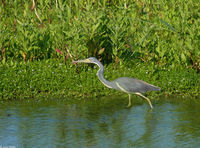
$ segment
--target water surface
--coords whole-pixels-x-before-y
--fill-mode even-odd
[[[145,100],[135,104],[133,98],[133,106],[130,108],[126,108],[128,101],[123,98],[103,98],[101,99],[91,99],[71,101],[67,100],[63,101],[57,99],[49,101],[30,101],[22,102],[16,101],[0,104],[0,146],[13,146],[17,148],[42,148],[71,147],[75,148],[84,147],[113,147],[117,148],[128,147],[186,147],[200,147],[200,102],[194,99],[188,98],[180,99],[171,98],[160,101],[153,101],[154,108],[152,111]]]

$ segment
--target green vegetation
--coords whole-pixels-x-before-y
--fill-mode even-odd
[[[97,78],[96,74],[98,67],[92,68],[85,65],[77,66],[73,66],[69,63],[63,64],[62,62],[55,60],[45,60],[43,61],[36,61],[24,63],[15,63],[5,64],[0,66],[0,96],[3,100],[17,98],[38,98],[46,96],[47,98],[52,97],[58,98],[59,97],[63,98],[74,97],[78,98],[89,97],[98,97],[114,95],[122,95],[127,96],[127,94],[116,91],[105,87]],[[183,69],[179,67],[173,68],[157,67],[153,64],[135,64],[128,66],[119,66],[115,67],[111,64],[105,68],[105,76],[108,80],[112,80],[118,77],[122,76],[126,76],[135,77],[141,79],[158,86],[162,88],[161,92],[151,92],[150,94],[154,95],[154,97],[172,94],[179,94],[185,96],[191,95],[195,97],[199,95],[200,85],[200,78],[196,71],[192,69]]]
[[[85,1],[81,0],[68,1],[56,0],[21,1],[13,0],[8,1],[2,0],[0,3],[0,87],[1,90],[0,95],[2,99],[36,97],[44,95],[51,96],[73,96],[77,97],[92,96],[100,96],[117,93],[116,91],[110,90],[104,87],[98,80],[95,75],[96,70],[86,64],[83,68],[73,66],[69,57],[69,52],[74,57],[80,59],[92,56],[95,56],[103,62],[107,70],[105,74],[110,80],[120,76],[132,76],[162,87],[162,94],[172,94],[174,93],[199,95],[200,85],[200,52],[199,48],[200,42],[200,4],[198,0],[188,0],[156,1],[152,2],[147,0],[136,1],[100,0],[101,1],[89,0]]]

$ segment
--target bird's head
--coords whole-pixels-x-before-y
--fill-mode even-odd
[[[74,61],[74,63],[97,63],[98,61],[95,57],[91,57],[83,60]]]

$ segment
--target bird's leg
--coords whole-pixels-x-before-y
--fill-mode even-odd
[[[127,106],[128,107],[132,106],[131,105],[131,95],[129,94],[128,93],[129,97],[129,102]]]
[[[146,99],[148,102],[151,108],[152,110],[153,108],[153,107],[151,103],[150,99],[149,99],[140,93],[134,93]]]

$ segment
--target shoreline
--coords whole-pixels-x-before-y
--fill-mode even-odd
[[[98,79],[96,74],[98,67],[91,68],[86,65],[78,65],[77,67],[73,65],[69,62],[65,65],[59,61],[53,60],[45,60],[43,61],[37,61],[25,63],[5,64],[0,66],[0,79],[1,77],[0,86],[1,91],[0,96],[1,100],[20,100],[29,98],[33,99],[46,97],[49,98],[53,97],[74,98],[80,98],[101,97],[113,95],[126,96],[125,93],[110,89],[105,87]],[[171,69],[160,67],[155,68],[156,66],[152,64],[147,64],[142,63],[131,66],[131,68],[124,65],[113,68],[113,63],[105,67],[105,78],[109,80],[113,80],[118,77],[126,76],[131,77],[131,76],[145,81],[151,84],[161,87],[161,91],[153,92],[146,92],[147,96],[154,97],[165,95],[170,95],[191,96],[199,98],[200,91],[200,85],[199,87],[200,79],[199,75],[194,69],[188,69],[184,67],[179,67]]]

